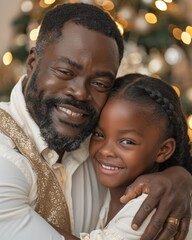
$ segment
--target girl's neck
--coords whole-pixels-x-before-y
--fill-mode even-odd
[[[123,205],[120,201],[121,195],[122,197],[125,193],[126,188],[124,185],[123,187],[113,188],[110,189],[111,198],[109,210],[108,216],[106,224],[123,208],[124,204]]]

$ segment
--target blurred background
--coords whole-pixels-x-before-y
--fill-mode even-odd
[[[190,138],[192,142],[192,13],[192,0],[32,0],[1,0],[0,5],[0,14],[2,18],[0,26],[1,41],[0,48],[0,101],[5,101],[9,100],[10,91],[14,85],[25,71],[25,61],[29,50],[35,43],[42,18],[48,10],[58,4],[65,3],[69,3],[82,2],[96,5],[109,13],[116,23],[120,31],[124,38],[125,50],[124,57],[121,64],[118,75],[122,75],[126,73],[137,72],[157,77],[163,79],[173,86],[180,98],[183,110],[185,112],[188,122]]]

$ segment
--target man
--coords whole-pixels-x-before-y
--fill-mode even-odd
[[[105,190],[98,184],[88,153],[89,136],[97,121],[100,112],[107,99],[108,94],[114,83],[116,74],[123,54],[123,42],[116,26],[108,15],[96,7],[85,4],[65,4],[59,6],[47,14],[43,21],[37,42],[36,47],[31,49],[26,63],[27,74],[21,78],[12,91],[10,103],[0,103],[0,110],[0,232],[1,240],[39,239],[43,240],[52,239],[65,239],[54,229],[71,232],[77,236],[82,231],[89,232],[95,228],[99,212],[105,197]],[[181,168],[171,168],[156,176],[156,180],[161,187],[157,189],[155,183],[150,182],[150,175],[144,176],[133,185],[133,189],[124,200],[143,191],[150,191],[148,199],[144,202],[143,207],[133,221],[134,228],[140,225],[144,219],[154,207],[158,207],[157,212],[148,228],[144,234],[143,239],[154,239],[168,217],[172,217],[170,221],[166,223],[159,239],[171,239],[177,232],[180,240],[185,238],[190,219],[190,203],[191,177],[189,173]]]

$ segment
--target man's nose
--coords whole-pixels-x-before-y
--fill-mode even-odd
[[[82,78],[76,78],[76,79],[70,82],[66,90],[66,94],[71,97],[75,99],[80,101],[84,101],[88,100],[90,95],[89,88],[88,84],[86,80]]]

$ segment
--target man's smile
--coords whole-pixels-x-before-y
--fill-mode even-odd
[[[58,117],[61,122],[66,122],[79,125],[83,124],[88,121],[87,120],[89,116],[89,114],[84,110],[76,107],[72,105],[67,104],[64,104],[60,105],[56,105],[57,113],[58,113]]]

